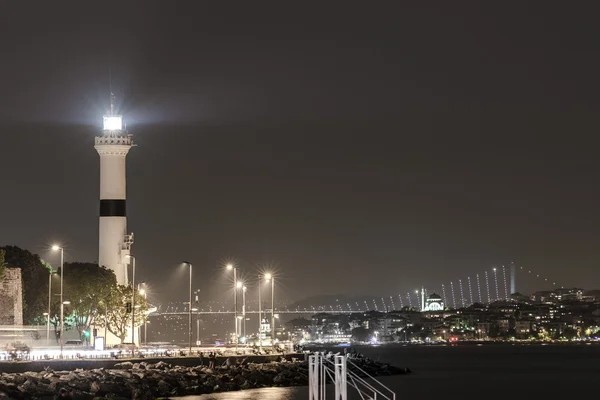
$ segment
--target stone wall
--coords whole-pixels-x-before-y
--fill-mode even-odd
[[[0,326],[11,325],[23,325],[23,313],[21,268],[6,268],[3,278],[0,281]]]

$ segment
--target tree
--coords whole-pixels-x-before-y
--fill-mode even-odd
[[[117,285],[116,284],[105,299],[99,304],[101,309],[98,321],[98,326],[105,327],[113,334],[120,339],[123,344],[128,330],[131,326],[131,312],[134,311],[135,321],[135,327],[141,326],[146,319],[147,305],[145,298],[136,290],[135,297],[135,308],[131,308],[132,292],[133,290],[131,286]]]
[[[39,317],[46,311],[47,307],[48,279],[48,271],[38,255],[15,246],[3,246],[6,267],[21,268],[23,301],[23,320],[24,324],[29,325],[34,324]]]
[[[72,262],[74,263],[65,263],[64,268],[65,272],[64,279],[65,286],[63,295],[64,299],[70,301],[70,305],[65,308],[68,312],[65,319],[77,330],[80,336],[81,340],[85,341],[89,338],[85,335],[102,315],[103,311],[101,304],[103,304],[117,285],[116,281],[116,277],[113,271],[94,263]]]

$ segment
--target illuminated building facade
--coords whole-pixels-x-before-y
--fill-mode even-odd
[[[427,297],[423,311],[443,311],[444,309],[444,304],[441,297],[438,295],[434,293],[433,293]]]

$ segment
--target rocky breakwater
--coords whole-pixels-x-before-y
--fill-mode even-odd
[[[263,364],[248,364],[210,369],[205,366],[188,367],[171,365],[163,361],[153,364],[124,362],[116,365],[114,369],[101,369],[65,371],[54,371],[49,368],[42,372],[4,373],[0,376],[0,391],[15,399],[50,399],[62,390],[71,394],[72,398],[79,399],[110,398],[117,399],[153,399],[159,397],[193,395],[274,386],[302,386],[308,384],[308,366],[306,361],[294,362],[275,362]],[[353,360],[357,365],[372,376],[392,375],[408,373],[407,369],[399,368],[367,360]]]

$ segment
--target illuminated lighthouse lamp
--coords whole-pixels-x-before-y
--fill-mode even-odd
[[[103,119],[103,129],[106,131],[118,131],[122,130],[122,117],[120,116],[104,116]]]

